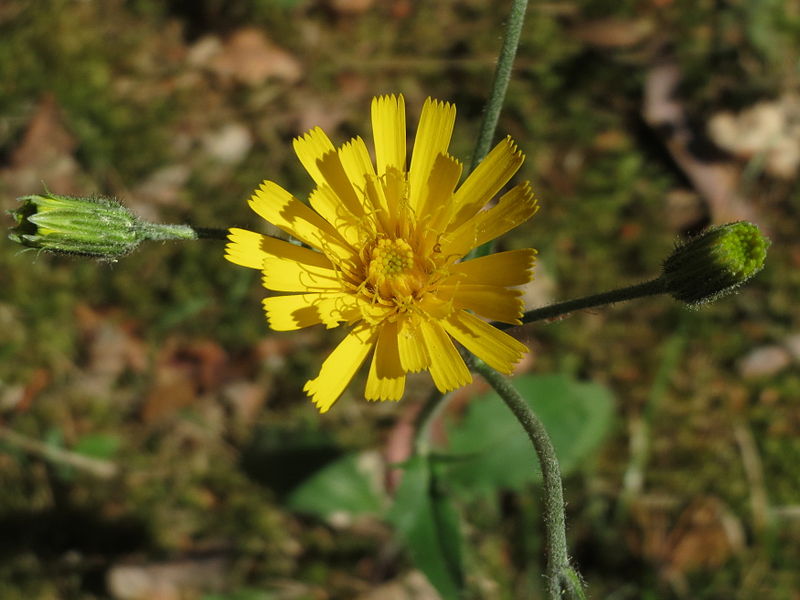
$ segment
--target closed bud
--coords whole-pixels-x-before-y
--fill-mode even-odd
[[[736,222],[710,228],[688,241],[677,246],[664,264],[661,278],[668,292],[676,299],[691,305],[697,305],[715,300],[733,291],[750,279],[763,268],[770,242],[753,223]]]
[[[162,225],[145,222],[115,200],[103,198],[61,196],[48,192],[19,198],[21,205],[10,213],[18,225],[10,230],[9,238],[25,246],[60,253],[84,255],[114,261],[132,251],[144,240],[194,239],[198,236],[190,227],[183,225]]]

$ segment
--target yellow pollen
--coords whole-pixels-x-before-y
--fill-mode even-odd
[[[415,262],[412,248],[404,239],[381,238],[371,250],[367,275],[368,283],[374,293],[386,300],[397,301],[411,296],[418,287],[418,277],[414,269]]]

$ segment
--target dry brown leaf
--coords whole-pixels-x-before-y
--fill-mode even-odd
[[[788,94],[774,101],[762,101],[737,114],[727,111],[721,112],[713,116],[708,125],[709,136],[719,146],[737,157],[748,160],[763,157],[765,171],[772,176],[788,179],[795,177],[800,166],[800,98],[792,94]]]
[[[252,424],[262,410],[267,398],[268,391],[264,385],[259,383],[255,383],[248,380],[241,379],[227,384],[224,389],[224,394],[233,409],[233,416],[237,422],[247,425]]]
[[[147,396],[141,410],[141,417],[144,422],[151,424],[165,419],[172,416],[181,409],[194,404],[197,398],[197,390],[189,370],[183,366],[167,365],[157,367],[154,384]]]
[[[653,67],[646,77],[643,112],[646,121],[654,130],[664,133],[664,142],[673,158],[708,204],[712,220],[716,224],[745,220],[761,224],[753,207],[741,195],[741,172],[735,164],[718,160],[707,160],[697,156],[690,150],[696,138],[695,133],[690,130],[685,108],[674,95],[682,75],[677,65],[669,63]]]
[[[107,574],[107,586],[112,597],[117,600],[180,600],[191,597],[201,591],[212,591],[221,589],[225,582],[229,561],[223,557],[212,556],[196,559],[137,565],[119,564],[112,567]]]
[[[336,12],[343,15],[359,15],[369,10],[374,5],[374,0],[328,0],[328,5]]]
[[[0,172],[0,176],[8,187],[9,196],[29,195],[33,190],[41,189],[43,181],[52,189],[64,194],[75,194],[79,192],[78,186],[75,180],[81,168],[73,156],[76,145],[76,141],[65,125],[56,99],[52,94],[46,94],[40,101],[30,121],[20,144],[11,154],[10,167]]]
[[[695,499],[681,514],[669,537],[667,559],[670,571],[683,574],[700,569],[715,569],[725,563],[732,555],[741,551],[744,545],[744,535],[742,525],[726,505],[718,498],[709,496]]]
[[[580,24],[572,28],[570,33],[575,38],[590,45],[602,48],[624,48],[636,45],[649,38],[654,31],[656,25],[649,19],[639,19],[627,20],[612,18],[607,18]]]
[[[302,65],[296,58],[267,39],[263,32],[254,28],[242,28],[234,33],[224,44],[220,51],[209,60],[209,68],[223,80],[231,80],[250,86],[258,86],[270,79],[275,79],[288,83],[295,83],[302,77],[303,71]]]
[[[679,596],[686,597],[687,591],[686,574],[696,570],[717,568],[744,548],[744,535],[742,525],[726,505],[717,497],[705,496],[695,498],[680,514],[675,521],[672,516],[677,500],[673,498],[649,495],[638,497],[631,505],[631,516],[636,528],[628,532],[626,538],[634,552],[659,567],[661,576],[670,584]]]

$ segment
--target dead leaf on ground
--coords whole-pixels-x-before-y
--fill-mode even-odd
[[[608,18],[582,23],[572,28],[570,32],[573,37],[589,45],[601,48],[617,49],[634,46],[650,38],[655,30],[655,24],[650,19],[638,19],[626,20],[614,18]]]
[[[744,547],[744,534],[742,524],[723,501],[715,497],[702,497],[694,500],[681,514],[668,539],[667,566],[663,574],[677,590],[685,595],[688,590],[688,584],[685,579],[686,574],[699,570],[714,570],[726,563],[733,555],[741,553]]]
[[[681,78],[680,70],[676,64],[667,63],[652,68],[646,77],[644,100],[642,112],[647,123],[655,130],[663,135],[665,145],[675,161],[708,204],[713,223],[718,224],[742,220],[754,222],[762,226],[754,208],[741,194],[741,172],[736,164],[697,156],[692,150],[699,136],[689,128],[685,107],[674,95]]]
[[[800,97],[793,94],[788,94],[772,101],[762,101],[737,114],[727,111],[719,112],[710,119],[708,126],[709,136],[717,145],[735,156],[747,160],[763,158],[765,171],[772,176],[787,179],[795,177],[800,166]]]
[[[233,81],[250,86],[259,86],[271,78],[290,84],[299,81],[303,74],[302,65],[293,55],[271,42],[258,28],[241,28],[229,37],[218,52],[210,57],[208,67],[223,81]]]
[[[112,567],[107,574],[107,585],[109,594],[116,600],[181,600],[201,592],[218,591],[223,587],[229,566],[226,557],[214,556],[195,559],[137,565],[119,564]]]
[[[147,368],[147,351],[144,341],[135,333],[133,324],[123,322],[111,311],[97,310],[85,304],[81,303],[76,306],[74,313],[83,338],[84,345],[87,349],[87,364],[85,370],[87,374],[107,379],[110,384],[126,370],[141,373]]]
[[[374,0],[328,0],[327,4],[336,12],[343,15],[358,15],[367,11],[373,7]]]
[[[375,587],[369,591],[358,596],[356,600],[438,600],[440,596],[421,572],[413,571],[404,575],[397,579]]]
[[[745,539],[742,525],[731,510],[721,499],[711,496],[696,497],[674,520],[673,515],[676,499],[652,495],[639,497],[631,506],[631,516],[636,528],[628,533],[627,538],[634,552],[658,566],[662,575],[679,595],[685,596],[687,590],[686,575],[697,570],[712,570],[720,567],[734,555],[740,553],[744,547]]]
[[[153,385],[145,400],[141,410],[141,417],[145,422],[152,423],[169,418],[181,409],[193,405],[197,400],[201,392],[212,390],[219,386],[227,360],[227,354],[217,343],[210,340],[197,340],[186,342],[171,337],[167,342],[157,358]]]
[[[56,99],[52,94],[46,94],[39,102],[20,143],[11,154],[9,168],[0,171],[0,177],[6,185],[10,197],[26,195],[42,189],[42,181],[51,189],[63,194],[78,194],[80,186],[76,182],[76,178],[80,171],[80,167],[73,154],[77,144],[73,135],[68,131]]]
[[[233,410],[234,419],[239,423],[245,426],[251,426],[262,410],[265,404],[269,391],[269,387],[263,383],[250,381],[245,379],[240,379],[231,382],[224,387],[223,392]]]

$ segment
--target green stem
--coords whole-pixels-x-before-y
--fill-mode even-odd
[[[199,228],[184,224],[181,225],[141,222],[141,229],[146,233],[146,239],[155,241],[208,239],[227,240],[228,229],[204,228]]]
[[[537,453],[543,478],[544,502],[544,519],[547,543],[547,561],[546,574],[548,597],[552,600],[562,599],[561,590],[565,589],[574,597],[581,597],[583,591],[574,583],[581,580],[576,571],[570,566],[567,552],[565,511],[560,469],[555,450],[544,426],[509,380],[474,356],[469,356],[468,364],[490,384],[510,409],[527,433]]]
[[[209,228],[201,228],[195,227],[194,230],[197,235],[197,239],[205,239],[228,240],[229,229]]]
[[[193,240],[198,239],[198,234],[191,226],[187,225],[161,224],[159,223],[141,222],[140,227],[145,235],[145,239],[155,241],[180,240]]]
[[[487,102],[476,146],[473,152],[470,169],[471,172],[488,153],[493,139],[511,76],[513,63],[516,56],[521,31],[528,2],[527,0],[514,0],[508,19],[502,47],[499,55],[492,85],[491,94]]]
[[[414,452],[418,455],[423,456],[428,454],[430,450],[429,433],[431,425],[446,404],[445,400],[448,396],[440,393],[437,389],[433,390],[423,405],[415,420],[415,425]]]
[[[669,291],[664,280],[660,277],[649,281],[630,286],[575,299],[561,302],[528,311],[521,318],[522,324],[532,323],[537,321],[556,318],[572,312],[628,300],[665,293]],[[498,323],[492,323],[500,329],[508,329],[514,325]]]
[[[490,95],[485,108],[482,122],[475,148],[471,159],[470,172],[474,170],[488,153],[492,143],[512,72],[528,2],[528,0],[513,0],[507,23],[502,47],[499,54]],[[491,252],[492,242],[487,242],[471,251],[468,257],[473,258],[486,255]]]

